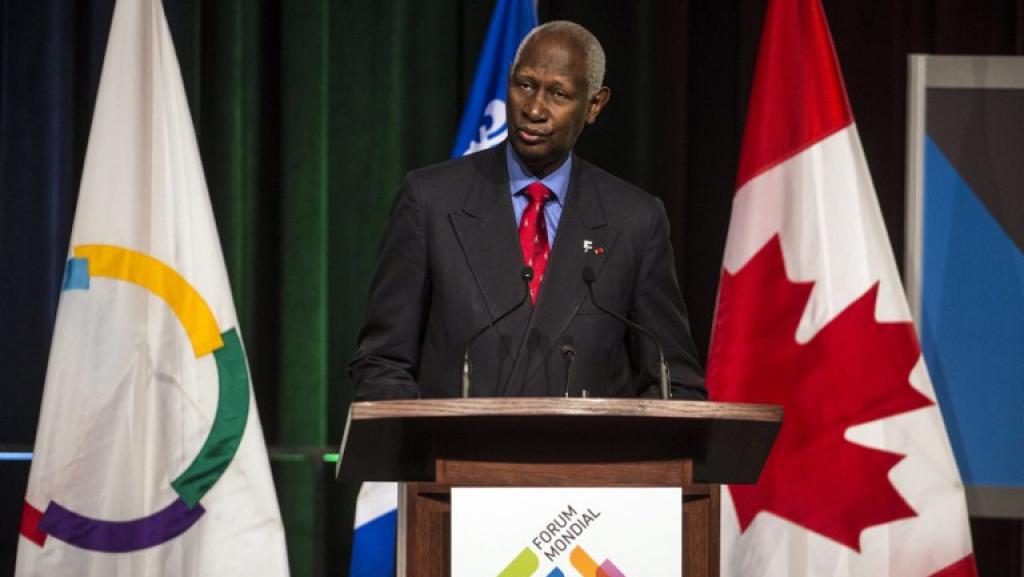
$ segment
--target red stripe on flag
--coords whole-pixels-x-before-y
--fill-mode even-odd
[[[737,177],[737,189],[753,178],[824,138],[849,125],[853,120],[828,26],[819,0],[777,0],[769,2],[761,39]]]
[[[973,552],[960,560],[935,573],[932,574],[928,577],[978,577],[978,573]]]
[[[23,503],[23,512],[19,531],[22,536],[35,543],[40,547],[44,546],[47,534],[38,528],[38,524],[44,514],[26,501]]]

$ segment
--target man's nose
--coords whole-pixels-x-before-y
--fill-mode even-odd
[[[537,91],[526,100],[523,112],[529,120],[533,122],[536,122],[545,120],[547,115],[547,108],[543,96],[540,91]]]

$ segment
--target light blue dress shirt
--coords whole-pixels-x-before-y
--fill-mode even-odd
[[[545,221],[549,247],[553,247],[569,184],[572,167],[573,158],[571,152],[567,159],[560,167],[543,179],[539,179],[556,197],[556,201],[548,201],[545,205]],[[536,177],[532,175],[515,152],[511,145],[506,145],[506,157],[510,188],[517,227],[528,204],[529,200],[522,191],[529,185],[538,181]]]

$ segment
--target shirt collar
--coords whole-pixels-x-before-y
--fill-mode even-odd
[[[509,177],[510,191],[512,195],[519,193],[530,184],[539,180],[529,172],[511,145],[506,145],[506,158]],[[565,162],[557,169],[539,181],[555,194],[559,204],[563,206],[567,192],[573,163],[573,156],[571,152]]]

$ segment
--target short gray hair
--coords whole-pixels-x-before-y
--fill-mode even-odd
[[[587,69],[587,87],[588,99],[593,97],[603,85],[606,64],[605,53],[599,41],[589,30],[574,22],[563,20],[558,20],[545,23],[532,29],[518,46],[511,69],[513,72],[518,65],[524,48],[535,36],[548,33],[557,33],[564,34],[577,43],[583,51],[586,59]]]

